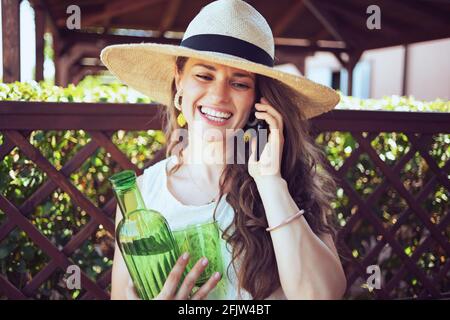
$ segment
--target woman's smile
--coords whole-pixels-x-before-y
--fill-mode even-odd
[[[233,113],[232,113],[220,108],[211,107],[209,106],[201,105],[196,108],[196,109],[200,115],[201,119],[211,125],[218,126],[222,126],[226,125],[230,122],[233,117]]]

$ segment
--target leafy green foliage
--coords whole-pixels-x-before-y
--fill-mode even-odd
[[[119,84],[104,85],[96,78],[88,77],[77,86],[70,85],[66,89],[45,83],[26,83],[0,84],[0,99],[4,100],[73,102],[136,102],[147,103],[151,100],[134,92]],[[68,194],[57,188],[53,189],[43,201],[32,205],[32,210],[25,213],[34,226],[61,251],[76,234],[84,228],[91,219],[89,215],[72,201]],[[30,280],[50,262],[50,258],[20,229],[16,228],[0,243],[0,270],[18,289],[23,289]],[[4,157],[0,165],[0,192],[17,207],[24,210],[25,200],[33,194],[48,181],[47,174],[43,172],[16,147]],[[99,148],[74,171],[70,173],[68,177],[73,185],[85,195],[95,205],[102,208],[113,195],[107,178],[122,169],[103,148]],[[57,170],[62,170],[69,160],[91,141],[89,134],[82,130],[52,131],[34,130],[28,139]],[[114,242],[112,235],[100,225],[75,251],[68,253],[71,260],[94,281],[99,279],[112,265]],[[126,132],[120,129],[111,136],[112,141],[138,168],[143,168],[144,162],[163,146],[165,139],[162,131],[156,130]],[[56,269],[53,275],[39,287],[33,298],[46,299],[73,299],[81,296],[83,290],[67,290],[63,278],[66,270]],[[0,210],[0,226],[7,222],[6,214]],[[0,145],[4,142],[4,136],[0,134]]]
[[[356,195],[364,201],[371,201],[366,208],[358,206],[343,188],[338,187],[336,200],[332,204],[335,209],[338,225],[344,228],[357,211],[360,216],[362,212],[374,216],[380,223],[382,227],[388,230],[395,227],[394,238],[407,256],[411,257],[430,234],[423,221],[412,211],[408,212],[410,205],[402,194],[392,186],[380,168],[376,166],[367,153],[363,152],[351,166],[344,172],[345,180]],[[438,225],[450,211],[449,201],[450,193],[440,182],[434,183],[430,194],[425,197],[420,194],[436,175],[419,152],[414,152],[410,160],[404,166],[396,167],[401,158],[410,152],[412,145],[405,134],[397,132],[383,132],[371,139],[371,147],[376,151],[377,155],[393,172],[405,188],[418,202],[428,219],[433,225]],[[358,261],[381,266],[382,286],[386,286],[404,265],[403,260],[392,249],[391,245],[385,243],[370,261],[363,260],[380,241],[386,241],[365,214],[361,216],[342,240],[349,250],[348,254],[344,254],[343,261]],[[340,170],[345,160],[360,147],[350,132],[325,132],[318,135],[316,142],[323,146],[327,157],[334,169]],[[433,239],[430,246],[421,254],[417,264],[425,274],[432,278],[437,277],[439,272],[449,258],[440,244]],[[426,152],[441,170],[450,159],[450,134],[435,134]],[[391,292],[391,297],[402,298],[419,296],[424,287],[417,277],[407,271],[407,276],[401,278],[399,283]],[[369,275],[358,279],[350,289],[348,298],[374,298],[374,292],[369,291],[364,285]],[[439,282],[441,292],[448,292],[450,288],[450,281],[444,276]],[[371,200],[376,190],[387,181],[388,186],[375,201]],[[450,239],[450,226],[441,231],[445,239]],[[356,271],[349,264],[346,273],[350,274]],[[399,222],[406,211],[405,219]]]
[[[450,101],[446,101],[439,99],[429,102],[416,100],[414,97],[389,96],[382,99],[363,99],[341,95],[341,100],[336,109],[368,110],[398,111],[407,111],[430,112],[450,112]]]
[[[124,85],[117,82],[113,82],[105,84],[97,77],[87,76],[77,85],[70,84],[65,88],[53,85],[48,82],[42,82],[38,83],[34,81],[28,82],[0,83],[0,100],[19,101],[36,101],[59,102],[106,102],[123,103],[127,102],[134,103],[147,103],[152,101],[149,98],[131,89]]]

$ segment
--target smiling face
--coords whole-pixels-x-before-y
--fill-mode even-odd
[[[239,69],[198,59],[189,58],[186,63],[182,71],[176,70],[175,81],[178,90],[182,89],[182,111],[190,128],[196,126],[200,126],[202,130],[210,128],[214,128],[226,133],[226,129],[238,129],[243,127],[247,121],[255,100],[256,84],[255,74]]]

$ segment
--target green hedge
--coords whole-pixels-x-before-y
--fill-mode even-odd
[[[28,83],[0,84],[0,100],[99,102],[150,102],[151,100],[117,83],[102,84],[98,78],[89,77],[77,86],[62,88],[47,84]],[[68,195],[57,188],[29,214],[29,220],[60,249],[89,221],[90,217],[73,203]],[[0,272],[20,289],[49,262],[49,258],[20,230],[16,228],[0,244]],[[3,159],[0,166],[0,192],[18,207],[49,178],[16,148]],[[105,150],[101,148],[77,170],[70,175],[71,182],[97,206],[102,207],[112,195],[107,178],[121,169],[109,156]],[[81,130],[50,131],[35,130],[29,141],[59,170],[90,140],[89,134]],[[111,234],[100,227],[71,255],[71,259],[94,280],[99,278],[112,264],[114,242]],[[113,135],[112,141],[141,169],[144,162],[165,144],[164,135],[158,130],[127,132],[120,130]],[[338,108],[400,110],[449,112],[450,106],[448,101],[423,102],[404,97],[390,97],[380,100],[361,100],[344,96]],[[366,199],[385,178],[364,152],[347,173],[346,178],[360,196]],[[324,132],[317,137],[317,143],[322,145],[332,166],[339,169],[358,144],[349,132]],[[403,133],[380,133],[371,143],[383,161],[392,166],[411,148],[407,138]],[[372,226],[363,218],[344,241],[355,259],[362,259],[380,237]],[[400,214],[407,206],[405,201],[393,188],[388,188],[372,209],[387,229],[394,225]],[[433,175],[425,162],[417,152],[399,174],[404,186],[415,196]],[[409,257],[428,233],[423,224],[415,215],[411,215],[406,224],[400,227],[395,236]],[[59,270],[37,290],[33,298],[48,299],[77,299],[84,291],[67,291],[63,281],[65,270]],[[421,204],[433,223],[439,223],[449,208],[449,192],[439,183],[430,196]],[[434,245],[419,258],[419,264],[427,275],[435,275],[448,258],[440,246]],[[402,261],[386,247],[372,263],[380,265],[384,284],[393,276],[402,265]],[[433,142],[429,152],[440,168],[450,159],[450,134],[438,134],[433,137]],[[344,226],[356,208],[340,187],[333,203],[339,225]],[[399,287],[394,289],[393,295],[399,298],[413,296],[420,292],[422,285],[415,277],[407,274]],[[348,298],[371,298],[375,295],[362,287],[362,282],[358,280],[352,288]],[[441,291],[450,291],[449,279],[443,279],[441,283]],[[6,215],[0,210],[0,226],[6,219]],[[445,236],[450,239],[450,230],[446,230]],[[4,138],[0,133],[0,145]]]
[[[25,101],[69,102],[107,102],[122,103],[126,102],[135,103],[147,103],[152,101],[149,98],[117,82],[106,83],[101,81],[98,77],[88,76],[77,85],[70,84],[65,88],[53,85],[48,82],[42,82],[38,83],[34,81],[28,82],[0,83],[0,100]]]
[[[117,82],[104,83],[99,77],[87,76],[76,86],[72,84],[65,88],[59,87],[46,82],[38,83],[34,81],[28,82],[17,82],[8,84],[0,83],[0,100],[29,101],[72,102],[115,102],[146,103],[151,102],[151,99]],[[341,95],[341,101],[336,109],[378,110],[399,111],[421,111],[450,112],[450,102],[440,99],[430,102],[416,100],[412,97],[408,97],[392,96],[381,99],[362,99]]]

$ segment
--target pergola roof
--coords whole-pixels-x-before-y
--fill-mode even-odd
[[[450,37],[450,2],[439,0],[326,0],[283,0],[271,1],[254,0],[246,1],[256,8],[267,20],[276,38],[305,39],[312,41],[323,40],[343,41],[348,49],[364,50]],[[156,36],[163,35],[165,31],[184,32],[188,24],[203,6],[211,2],[207,0],[88,0],[31,0],[35,4],[42,4],[48,12],[56,28],[63,34],[69,34],[65,25],[67,15],[66,10],[69,5],[75,4],[80,7],[82,16],[82,32],[96,28],[110,33],[117,28],[155,31]],[[366,21],[370,14],[366,12],[368,7],[375,4],[381,8],[381,30],[369,30],[366,26]]]
[[[450,1],[437,0],[277,0],[248,0],[267,20],[273,31],[275,39],[275,64],[292,63],[304,74],[305,57],[319,51],[332,52],[349,74],[348,87],[351,93],[352,79],[352,71],[362,53],[366,50],[450,37]],[[43,34],[46,29],[52,31],[55,54],[55,83],[64,86],[71,82],[76,83],[88,74],[103,72],[105,68],[99,58],[101,49],[110,44],[153,42],[179,44],[189,23],[195,16],[211,0],[30,0],[35,10],[36,28],[36,80],[43,79]],[[19,35],[18,31],[19,2],[9,1],[2,9],[4,18],[4,30],[14,30],[3,37],[4,57],[4,78],[10,81],[19,78]],[[74,13],[70,9],[71,4],[80,7],[81,19],[81,28],[77,30],[69,30],[67,20]],[[367,21],[374,12],[367,9],[374,4],[381,12],[381,28],[372,30],[367,27]]]

